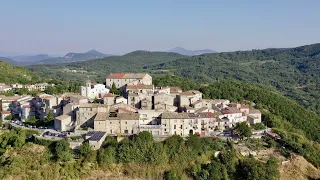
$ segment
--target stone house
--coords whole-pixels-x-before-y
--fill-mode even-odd
[[[126,92],[126,85],[134,85],[141,84],[148,85],[152,85],[152,78],[149,74],[143,73],[134,74],[130,73],[111,73],[110,75],[106,77],[106,84],[107,88],[111,89],[112,85],[115,84],[116,88],[120,89],[121,92],[124,93]]]

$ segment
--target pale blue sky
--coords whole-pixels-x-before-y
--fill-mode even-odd
[[[119,0],[115,1],[101,0],[56,0],[52,1],[40,0],[0,0],[0,52],[45,53],[84,52],[91,49],[95,49],[105,53],[124,53],[139,49],[164,51],[178,46],[190,49],[202,49],[207,48],[219,51],[229,51],[255,49],[274,47],[291,47],[320,42],[320,1],[316,0],[270,0],[266,1],[248,0],[221,1],[207,0],[158,0]]]

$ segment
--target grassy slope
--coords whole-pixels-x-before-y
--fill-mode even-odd
[[[34,73],[31,72],[26,69],[21,67],[17,67],[9,64],[3,61],[0,61],[0,83],[24,83],[22,84],[35,82],[39,80],[40,80],[39,76]]]

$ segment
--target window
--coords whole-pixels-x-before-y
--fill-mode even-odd
[[[111,124],[112,124],[111,120],[110,123]]]
[[[180,128],[182,129],[182,127],[183,129],[182,124]]]
[[[127,122],[124,123],[127,124]]]
[[[165,132],[167,129],[164,129]]]
[[[174,129],[176,129],[176,125],[174,125]]]
[[[111,135],[112,133],[112,128],[110,131]]]

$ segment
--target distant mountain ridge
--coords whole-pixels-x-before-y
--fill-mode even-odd
[[[64,56],[62,57],[50,58],[44,59],[40,61],[37,63],[35,64],[51,64],[64,63],[82,61],[94,59],[105,58],[103,57],[114,56],[111,54],[106,54],[99,52],[95,50],[90,50],[90,51],[83,53],[76,53],[72,52],[68,53]]]
[[[8,57],[18,62],[35,62],[40,61],[42,60],[52,58],[47,54],[37,54],[39,55],[28,56],[24,55],[16,56]]]
[[[204,54],[209,53],[216,53],[216,51],[208,49],[198,50],[190,50],[180,47],[176,47],[172,49],[167,52],[172,52],[177,53],[188,56],[192,56]]]
[[[2,61],[7,62],[7,63],[12,65],[16,65],[18,63],[16,61],[10,58],[6,57],[0,57],[0,61]]]

